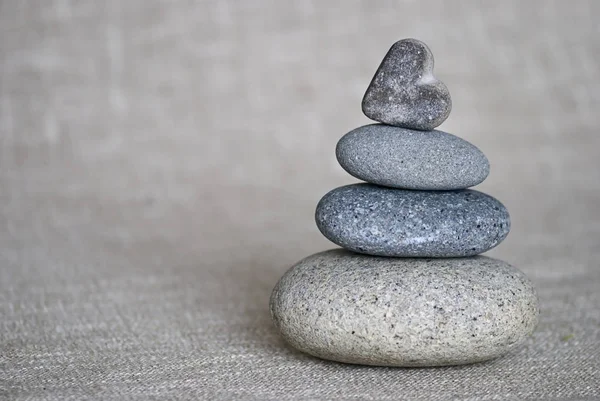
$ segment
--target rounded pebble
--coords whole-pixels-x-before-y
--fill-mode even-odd
[[[340,362],[380,366],[419,367],[465,364],[488,360],[503,355],[518,346],[533,332],[538,320],[538,302],[533,286],[522,272],[502,261],[482,256],[450,259],[415,259],[383,258],[356,254],[345,250],[336,249],[309,256],[292,267],[280,280],[273,291],[270,302],[271,315],[276,326],[286,341],[299,350],[317,357]]]
[[[357,252],[371,255],[401,257],[451,257],[472,256],[486,251],[498,245],[507,235],[510,229],[510,218],[507,210],[498,200],[486,194],[473,190],[445,191],[416,191],[387,188],[370,184],[354,184],[333,189],[321,199],[316,209],[315,217],[318,228],[325,237],[344,248]]]
[[[341,138],[336,147],[336,156],[341,166],[351,175],[367,182],[390,187],[420,190],[451,190],[467,188],[482,183],[489,174],[490,166],[485,155],[476,147],[470,143],[451,134],[436,130],[425,132],[379,124],[374,124],[357,128]]]

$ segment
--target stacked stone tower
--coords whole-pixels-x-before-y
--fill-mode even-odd
[[[535,328],[538,317],[537,299],[533,286],[523,273],[503,261],[477,255],[497,246],[510,232],[510,217],[504,205],[492,196],[468,188],[484,181],[491,169],[486,156],[474,145],[449,133],[435,130],[450,114],[451,100],[447,87],[433,76],[433,56],[425,44],[412,38],[395,43],[384,58],[364,96],[362,108],[366,116],[381,123],[360,127],[343,136],[336,147],[337,160],[348,173],[366,182],[337,188],[325,195],[316,207],[316,223],[323,235],[343,248],[315,254],[299,262],[280,279],[271,296],[271,314],[283,337],[293,346],[312,355],[341,362],[387,366],[435,366],[470,363],[498,357],[521,343]]]

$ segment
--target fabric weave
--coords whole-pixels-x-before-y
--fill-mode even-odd
[[[0,2],[0,400],[466,400],[600,400],[600,142],[598,131],[600,100],[600,1],[428,1],[378,2],[363,0],[301,1],[21,0]],[[440,129],[467,139],[486,153],[491,165],[490,177],[476,188],[500,199],[512,215],[512,231],[507,240],[488,254],[518,266],[534,281],[539,293],[542,319],[535,333],[518,352],[488,363],[437,369],[398,369],[351,366],[319,360],[296,352],[284,344],[271,323],[267,306],[271,289],[289,266],[309,254],[334,247],[317,232],[313,211],[320,197],[332,188],[354,182],[335,161],[335,144],[344,133],[370,122],[361,114],[361,98],[383,56],[395,40],[411,36],[426,42],[436,58],[435,75],[449,87],[454,110]]]

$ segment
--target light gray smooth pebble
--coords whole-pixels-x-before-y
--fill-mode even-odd
[[[450,113],[452,105],[450,94],[446,86],[433,76],[434,61],[432,53],[424,43],[414,39],[405,39],[397,42],[393,45],[384,58],[369,86],[362,101],[362,110],[367,117],[386,124],[413,129],[430,130],[438,126],[447,118]]]
[[[353,184],[332,190],[321,199],[317,206],[315,216],[316,224],[323,235],[336,244],[353,251],[372,255],[400,257],[455,257],[470,256],[482,253],[496,246],[508,235],[510,228],[510,218],[507,210],[498,200],[486,194],[473,190],[445,191],[417,191],[387,188],[371,184]]]
[[[342,249],[337,249],[315,254],[302,260],[285,273],[272,292],[270,308],[274,323],[285,340],[300,351],[325,359],[347,363],[382,366],[417,367],[466,364],[496,358],[514,349],[532,333],[538,321],[538,305],[536,293],[531,283],[523,273],[505,262],[483,256],[449,259],[417,259],[383,258],[356,254]]]
[[[450,190],[467,188],[482,183],[489,174],[490,166],[485,155],[474,145],[454,135],[437,130],[426,132],[379,124],[374,124],[357,128],[341,138],[336,147],[336,156],[341,166],[350,174],[359,179],[376,184],[391,187],[420,190]]]

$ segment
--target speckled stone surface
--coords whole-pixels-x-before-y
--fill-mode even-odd
[[[413,129],[430,130],[442,124],[450,113],[452,104],[450,94],[446,86],[433,76],[434,59],[432,53],[424,43],[414,39],[405,39],[397,42],[393,45],[384,58],[366,92],[362,102],[362,110],[367,117],[383,123]]]
[[[324,359],[356,364],[409,367],[454,365],[484,361],[503,355],[520,344],[534,329],[538,320],[537,296],[531,283],[523,273],[505,262],[482,256],[448,259],[417,259],[383,258],[356,254],[342,249],[336,249],[315,254],[300,261],[283,276],[274,289],[271,297],[270,308],[273,321],[287,342],[299,350]]]
[[[340,164],[347,172],[355,177],[371,183],[391,187],[420,190],[450,190],[467,188],[483,182],[489,173],[490,166],[486,156],[474,145],[454,135],[437,130],[426,132],[380,124],[374,124],[357,128],[341,138],[336,147],[336,155]]]
[[[370,184],[354,184],[333,189],[321,199],[316,209],[315,217],[318,228],[329,240],[349,250],[372,255],[408,257],[455,257],[475,255],[487,251],[500,243],[507,235],[510,229],[510,218],[507,210],[498,200],[486,194],[473,190],[445,191],[416,191],[386,188]]]

